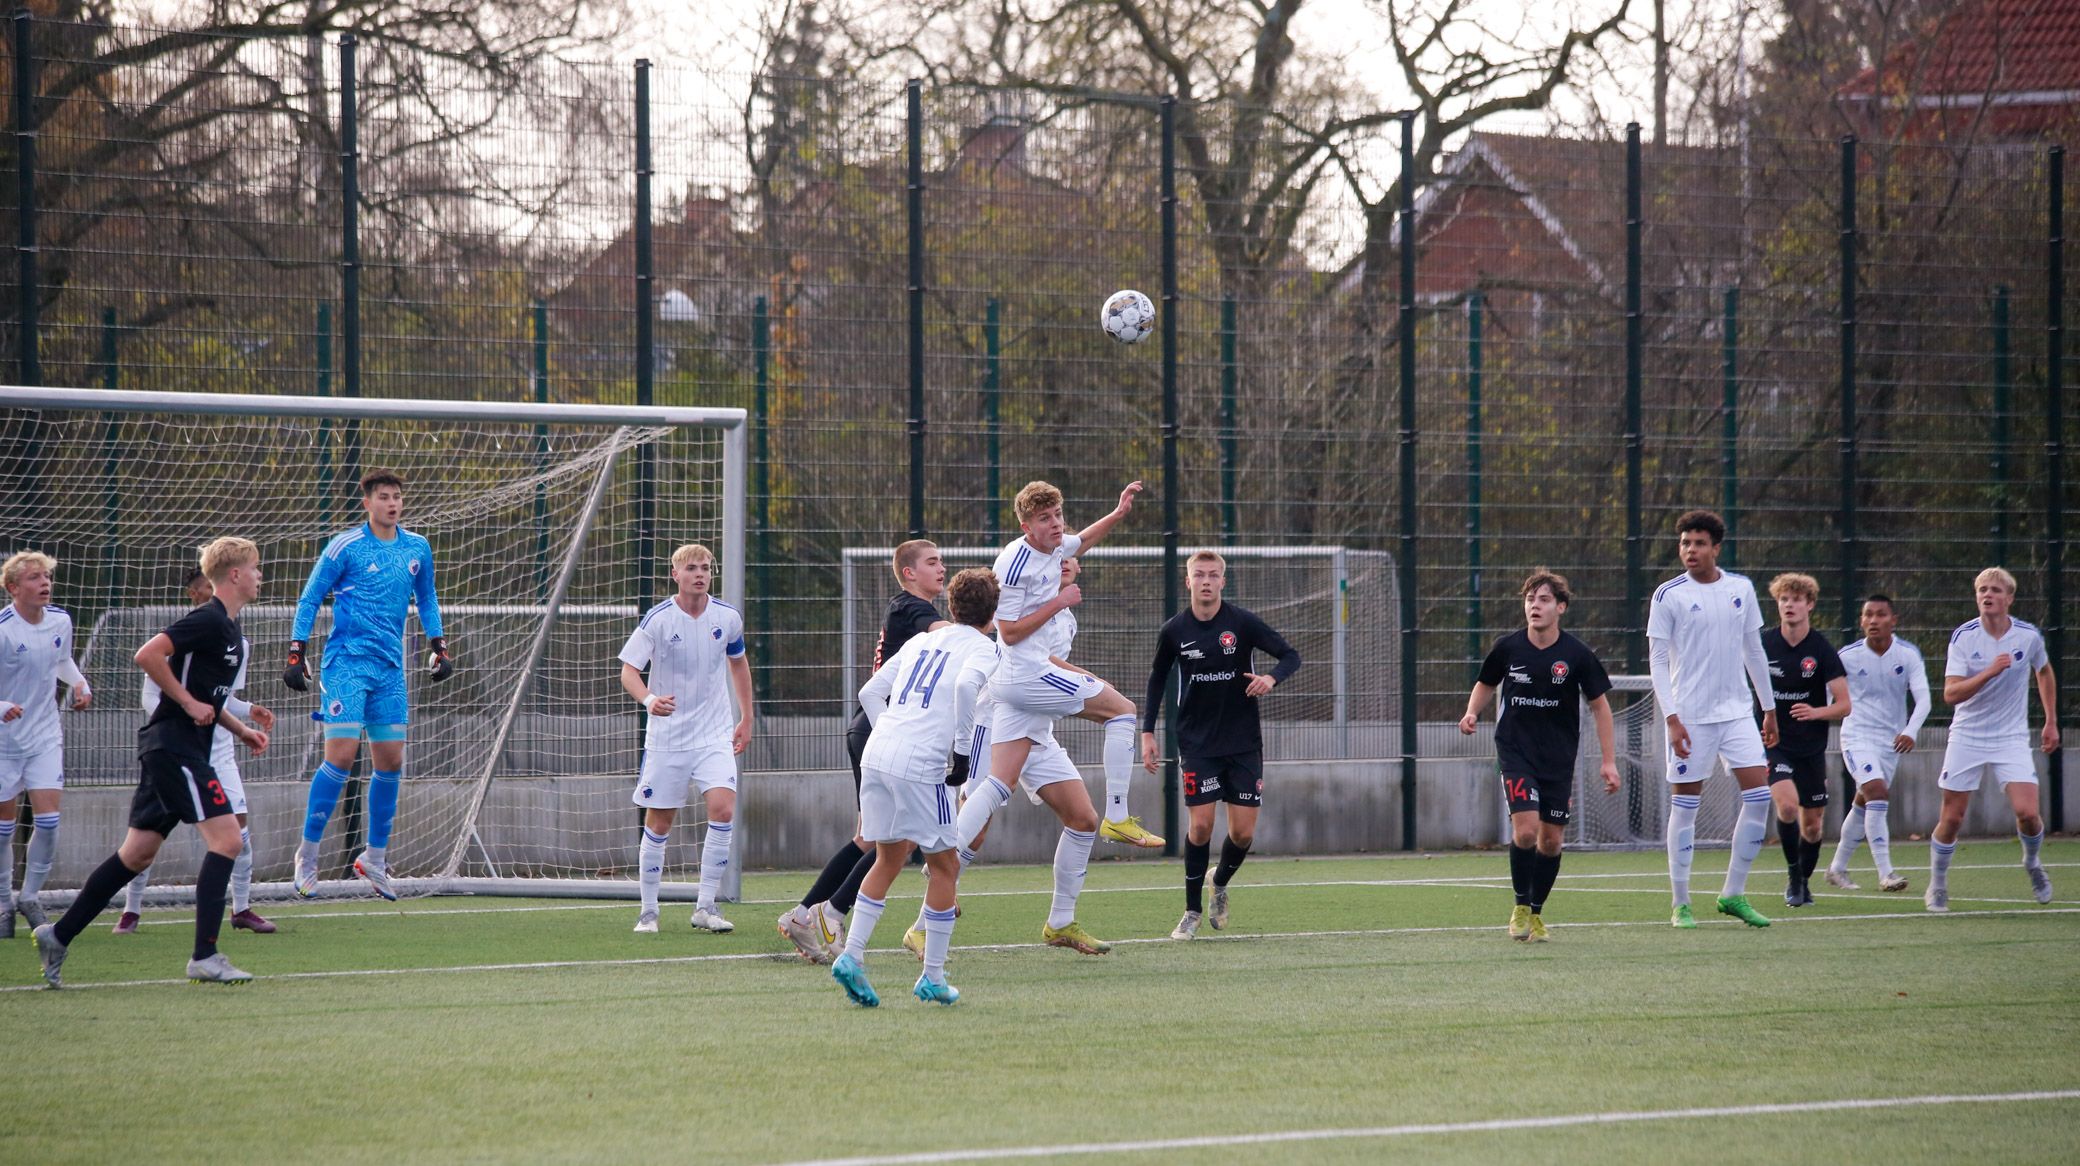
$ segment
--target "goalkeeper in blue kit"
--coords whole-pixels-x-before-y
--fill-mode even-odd
[[[312,778],[302,839],[297,852],[294,885],[299,896],[317,896],[319,844],[356,759],[361,737],[368,737],[373,774],[368,790],[366,848],[354,861],[354,868],[384,899],[397,899],[385,857],[399,796],[408,713],[404,647],[405,619],[414,601],[429,645],[428,676],[438,683],[453,673],[436,595],[432,551],[427,539],[400,527],[404,485],[396,474],[378,470],[361,481],[366,523],[332,538],[319,558],[300,597],[283,682],[293,691],[309,691],[311,674],[306,651],[320,609],[330,594],[334,618],[322,660],[320,718],[324,725],[324,760]]]

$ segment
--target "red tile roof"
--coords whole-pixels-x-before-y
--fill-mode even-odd
[[[2080,88],[2080,0],[1967,0],[1951,11],[1930,33],[1894,50],[1879,68],[1866,68],[1838,89],[1841,97],[1869,99],[1881,88],[1891,97],[1922,98],[2001,96],[2034,98],[2033,103],[2071,104]]]

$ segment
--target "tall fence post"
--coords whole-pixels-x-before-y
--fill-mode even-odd
[[[1414,196],[1414,111],[1401,116],[1398,224],[1399,228],[1399,283],[1397,333],[1399,364],[1399,613],[1401,625],[1400,694],[1401,845],[1404,850],[1417,849],[1417,717],[1419,705],[1417,566],[1417,437],[1415,336],[1416,328],[1416,274]]]
[[[1181,300],[1178,281],[1178,242],[1176,170],[1175,95],[1164,95],[1159,110],[1160,127],[1161,329],[1163,536],[1164,619],[1179,611],[1182,585],[1179,562],[1181,529],[1181,489],[1178,446],[1180,427],[1177,336]],[[1181,852],[1182,830],[1179,786],[1173,774],[1166,774],[1164,788],[1165,853],[1173,856]]]
[[[333,504],[332,423],[330,417],[321,417],[318,421],[316,434],[317,490],[317,523],[321,530],[331,526]],[[315,394],[322,398],[332,396],[334,363],[333,307],[328,303],[320,303],[316,308],[315,357]]]
[[[123,574],[120,553],[121,498],[120,493],[120,415],[111,411],[103,413],[103,466],[104,518],[107,534],[103,549],[102,581],[105,600],[103,610],[114,609],[123,595]],[[101,318],[100,353],[103,389],[113,392],[120,388],[119,333],[116,308],[103,307]]]
[[[994,296],[986,300],[984,330],[985,356],[982,409],[985,434],[985,525],[988,545],[995,546],[1002,542],[1001,518],[1002,504],[1000,425],[1001,360],[1000,303]]]
[[[14,12],[11,25],[14,61],[13,126],[16,154],[17,274],[17,316],[16,355],[18,383],[25,386],[40,386],[39,318],[40,279],[37,222],[37,117],[36,85],[37,63],[34,53],[34,16],[25,9]]]
[[[2066,622],[2064,577],[2065,565],[2065,508],[2063,377],[2066,352],[2064,317],[2064,149],[2054,145],[2048,152],[2048,180],[2046,443],[2047,480],[2046,519],[2048,660],[2057,675],[2063,675]],[[2063,771],[2064,748],[2049,755],[2049,829],[2064,831]]]
[[[1993,563],[2008,565],[2009,520],[2007,512],[2011,497],[2011,425],[2012,391],[2010,290],[2006,285],[1996,285],[1992,304],[1993,352],[1993,435],[1992,468],[1994,480],[1993,521]]]
[[[1625,611],[1627,672],[1638,675],[1644,666],[1644,555],[1642,502],[1643,474],[1643,319],[1641,285],[1642,191],[1641,126],[1635,122],[1626,126],[1625,243],[1626,247],[1624,437],[1626,466]]]
[[[546,302],[538,298],[533,301],[531,311],[531,375],[533,400],[539,406],[549,402],[549,356],[548,315]],[[537,481],[534,512],[536,529],[535,552],[535,591],[538,602],[547,600],[552,580],[549,573],[550,550],[549,510],[546,481]],[[535,427],[535,467],[538,478],[547,472],[550,453],[549,427],[539,423]]]
[[[360,282],[361,270],[358,228],[359,188],[357,38],[347,34],[340,41],[341,284],[341,395],[348,398],[360,397],[362,344]],[[359,417],[345,419],[341,449],[343,475],[350,483],[360,480],[361,441]]]
[[[1723,562],[1729,569],[1737,564],[1739,507],[1738,470],[1739,419],[1738,412],[1738,366],[1739,348],[1738,311],[1739,289],[1735,285],[1723,289],[1722,318],[1722,483],[1720,507],[1727,533]]]
[[[651,61],[642,58],[635,62],[634,83],[635,160],[634,251],[635,397],[638,407],[654,405],[655,359],[655,285],[653,183],[654,172],[651,133]],[[655,508],[656,458],[655,442],[642,442],[637,448],[637,569],[636,592],[638,610],[648,610],[658,575]],[[731,595],[727,600],[741,604],[743,596]]]
[[[1239,517],[1237,495],[1239,460],[1237,417],[1239,386],[1238,323],[1237,303],[1232,295],[1225,295],[1221,301],[1220,346],[1221,371],[1220,438],[1221,463],[1222,531],[1224,545],[1236,545],[1239,539]]]
[[[755,674],[765,681],[771,668],[770,547],[770,392],[771,338],[769,301],[764,295],[753,300],[752,337],[754,360],[754,384],[751,481],[754,545],[753,577],[756,581],[754,600],[755,622],[761,649],[753,663]],[[769,684],[760,687],[761,695]]]
[[[1468,658],[1481,660],[1482,597],[1483,593],[1482,534],[1482,451],[1483,429],[1481,392],[1483,376],[1483,296],[1476,290],[1468,294],[1466,306],[1467,326],[1467,411],[1466,434],[1467,502],[1468,511],[1466,547],[1468,568],[1467,632]]]
[[[925,439],[925,244],[922,81],[912,78],[906,84],[906,115],[908,178],[906,192],[908,256],[908,322],[907,343],[909,394],[908,420],[909,466],[909,537],[922,539],[926,534],[925,501],[926,448]]]
[[[1844,135],[1840,142],[1840,325],[1839,329],[1840,477],[1838,511],[1840,592],[1842,608],[1841,628],[1850,629],[1857,626],[1858,593],[1857,471],[1856,358],[1857,349],[1856,268],[1858,248],[1856,196],[1856,135]]]

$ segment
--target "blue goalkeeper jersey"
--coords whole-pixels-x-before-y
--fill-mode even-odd
[[[333,599],[333,624],[323,655],[323,668],[345,667],[362,674],[401,670],[404,665],[404,631],[409,607],[416,598],[422,628],[428,637],[444,636],[435,588],[432,549],[424,537],[400,527],[392,541],[382,541],[366,523],[333,538],[315,565],[299,601],[291,639],[309,641],[319,611],[328,593]]]

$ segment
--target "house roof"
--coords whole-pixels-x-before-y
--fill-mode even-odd
[[[1951,10],[1926,34],[1896,48],[1879,65],[1865,68],[1838,89],[1839,96],[1856,102],[1887,96],[1928,108],[1974,105],[2072,105],[2080,102],[2080,0],[1967,0]]]

